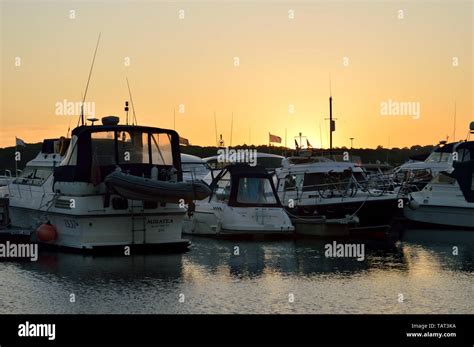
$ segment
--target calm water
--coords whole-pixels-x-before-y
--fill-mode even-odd
[[[98,257],[52,252],[42,252],[37,262],[0,262],[0,313],[474,313],[474,232],[407,230],[398,241],[366,242],[365,260],[342,258],[325,258],[324,245],[330,241],[313,240],[297,241],[225,241],[201,238],[192,238],[193,246],[189,253],[177,255],[139,255],[127,257]],[[75,293],[76,303],[70,303],[68,296]],[[234,255],[234,246],[240,246],[240,255]],[[459,255],[452,255],[454,245],[458,247]],[[405,302],[399,303],[399,294],[403,294]],[[179,302],[180,294],[184,294],[184,303]],[[289,302],[290,294],[294,295],[294,302]]]

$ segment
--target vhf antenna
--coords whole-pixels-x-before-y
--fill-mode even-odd
[[[216,112],[214,110],[214,114],[215,136],[216,144],[219,148],[218,132],[217,127]]]
[[[131,103],[133,115],[134,121],[132,125],[137,125],[137,121],[135,111],[133,100],[129,84],[128,77],[126,78],[128,90]]]
[[[101,36],[101,33],[99,33],[99,34],[95,50],[91,66],[87,82],[84,95],[81,106],[81,118],[80,116],[82,126],[85,125],[84,118],[84,104],[86,97],[88,89],[89,84],[91,77],[95,61],[96,55],[100,40]]]

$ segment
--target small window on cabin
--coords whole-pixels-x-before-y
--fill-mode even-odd
[[[152,160],[152,164],[158,165],[162,165],[173,166],[173,155],[171,141],[171,135],[164,133],[156,133],[151,135],[151,144]]]
[[[287,175],[286,175],[284,183],[284,189],[285,191],[289,191],[296,190],[296,179],[294,175],[289,174]]]
[[[473,160],[474,158],[471,157],[471,153],[469,149],[463,148],[458,151],[458,161],[462,161],[461,162]]]
[[[324,174],[320,173],[305,173],[304,176],[303,191],[318,191],[316,190],[323,188],[323,190],[326,183],[326,178]]]
[[[115,158],[115,146],[114,131],[108,131],[106,132],[99,132],[91,133],[92,161],[94,163],[101,166],[112,165],[116,165]]]
[[[456,181],[456,179],[452,177],[442,173],[440,173],[434,178],[432,182],[434,183],[441,184],[454,184]]]
[[[213,190],[213,199],[217,201],[223,202],[227,202],[228,201],[230,196],[231,186],[230,174],[227,174],[219,180]]]
[[[302,187],[303,183],[303,174],[296,174],[298,175],[293,174],[289,174],[285,177],[284,186],[284,190],[287,191],[293,191],[297,190],[300,191]]]
[[[52,168],[34,167],[26,167],[23,171],[19,177],[13,183],[22,184],[35,186],[39,186],[43,185],[46,180],[51,176],[52,172]]]

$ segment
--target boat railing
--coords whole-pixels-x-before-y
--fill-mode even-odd
[[[432,181],[433,177],[432,171],[429,169],[424,169],[422,170],[410,170],[403,172],[403,176],[394,177],[394,181],[400,186],[400,191],[402,195],[407,196],[408,194],[421,191],[428,183]],[[421,171],[421,174],[416,171]]]
[[[301,203],[302,199],[308,199],[315,198],[316,202],[318,199],[341,198],[354,198],[359,192],[367,194],[369,196],[381,196],[394,190],[393,180],[388,175],[374,175],[359,181],[353,174],[346,179],[342,180],[330,175],[327,175],[324,182],[321,183],[296,186],[292,188],[284,190],[283,199],[285,202],[287,192],[295,191],[296,195],[296,202]]]

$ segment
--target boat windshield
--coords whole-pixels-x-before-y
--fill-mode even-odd
[[[270,180],[268,178],[242,177],[239,181],[237,196],[237,202],[245,204],[272,204],[272,205],[277,203],[274,192],[272,188]]]
[[[441,152],[433,152],[426,158],[425,162],[430,163],[437,162],[442,163],[446,163],[452,161],[452,157],[451,153]]]
[[[173,161],[171,141],[170,135],[165,133],[151,133],[134,130],[124,130],[116,132],[112,131],[93,132],[91,135],[91,145],[93,162],[100,166],[115,165],[117,160],[119,164],[145,164],[168,165],[173,165]],[[115,146],[115,132],[117,141],[117,157],[113,154],[116,153]]]
[[[194,176],[205,176],[209,171],[209,169],[207,163],[182,163],[182,168],[183,172],[189,173],[193,175]]]

